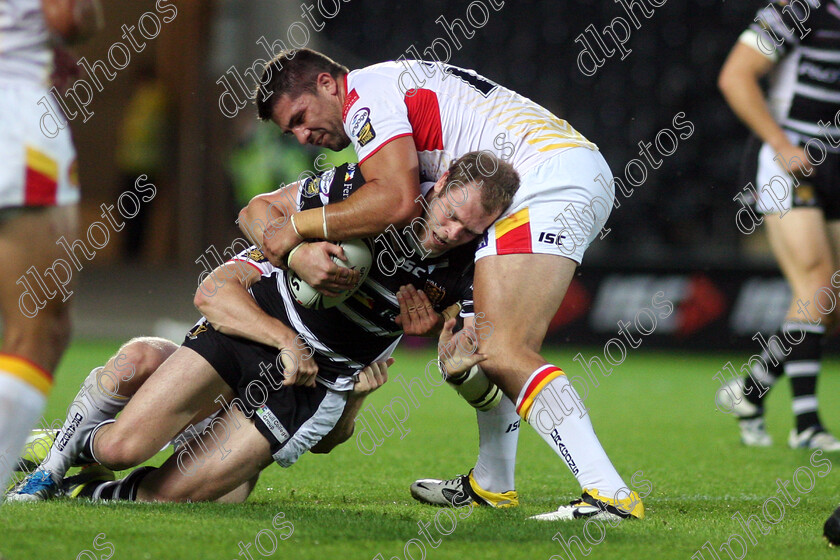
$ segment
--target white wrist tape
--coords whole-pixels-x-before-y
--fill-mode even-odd
[[[459,394],[463,398],[472,406],[477,409],[483,411],[487,411],[497,406],[503,396],[502,391],[492,382],[487,377],[479,365],[475,365],[467,372],[462,372],[449,377],[442,371],[444,378]]]

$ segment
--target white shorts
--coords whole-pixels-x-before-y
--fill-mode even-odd
[[[840,170],[840,153],[825,142],[789,131],[784,131],[791,143],[797,146],[806,146],[808,157],[822,157],[822,161],[805,161],[805,165],[813,165],[816,171],[810,176],[795,180],[781,164],[781,157],[766,143],[762,144],[759,154],[755,188],[757,193],[755,208],[761,214],[778,213],[785,213],[793,208],[822,208],[826,219],[833,221],[840,218],[840,180],[837,175]],[[808,143],[816,143],[816,147],[809,147]],[[826,152],[818,151],[821,145]]]
[[[79,192],[76,156],[69,127],[60,131],[54,139],[41,132],[41,119],[48,110],[37,103],[48,94],[48,90],[25,83],[0,82],[0,153],[2,157],[0,164],[0,208],[32,206],[56,206],[78,203]],[[47,121],[52,124],[53,116]]]
[[[566,257],[580,264],[585,251],[602,229],[613,207],[615,195],[612,173],[600,152],[577,146],[565,151],[530,170],[521,177],[520,187],[508,211],[489,228],[476,253],[476,260],[489,255],[520,254],[551,254]]]

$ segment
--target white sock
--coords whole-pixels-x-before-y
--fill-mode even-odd
[[[68,408],[67,417],[47,457],[39,468],[50,472],[53,478],[60,480],[66,473],[83,448],[89,434],[97,425],[106,420],[114,418],[118,412],[122,410],[128,401],[128,397],[114,396],[101,388],[98,379],[104,367],[97,367],[90,372],[73,402]]]
[[[6,354],[0,354],[0,501],[27,437],[43,411],[46,403],[46,395],[51,387],[52,380],[48,373],[26,360]]]
[[[563,372],[555,366],[549,364],[536,370],[525,384],[517,400],[517,411],[540,435],[558,455],[562,458],[583,488],[598,490],[599,494],[611,497],[626,486],[604,451],[595,433],[585,406]]]
[[[480,438],[479,455],[473,473],[474,478],[481,488],[490,492],[501,493],[515,489],[515,463],[518,440],[520,418],[512,401],[504,396],[497,406],[487,412],[476,410]]]

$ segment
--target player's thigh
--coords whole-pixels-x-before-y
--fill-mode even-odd
[[[477,262],[475,268],[474,291],[476,312],[485,314],[479,319],[489,322],[492,327],[492,334],[487,342],[489,347],[499,343],[505,346],[520,345],[537,352],[541,346],[551,320],[562,302],[578,264],[570,259],[554,255],[540,254],[510,254],[484,257]]]
[[[209,501],[233,498],[243,501],[253,487],[252,483],[263,469],[273,462],[269,441],[255,428],[253,420],[246,418],[235,406],[218,417],[229,426],[236,426],[224,446],[227,452],[223,458],[216,441],[209,431],[205,431],[174,454],[157,470],[145,478],[138,493],[138,501]]]
[[[62,255],[60,246],[55,243],[60,237],[71,237],[75,235],[77,224],[77,209],[75,205],[38,208],[0,208],[0,260],[3,264],[3,272],[0,276],[0,308],[4,323],[4,350],[21,354],[48,369],[53,369],[69,333],[69,310],[64,300],[72,291],[74,268],[65,262],[55,265]],[[53,269],[56,280],[44,274]],[[56,282],[63,282],[62,292]],[[55,346],[61,347],[57,352]]]
[[[180,347],[158,368],[140,388],[107,433],[108,439],[101,445],[120,448],[115,454],[130,457],[145,456],[155,452],[168,442],[196,416],[206,417],[219,408],[219,395],[229,400],[232,394],[231,389],[205,359],[189,348]],[[100,445],[97,439],[97,450]]]
[[[819,208],[793,208],[780,218],[778,213],[765,215],[765,224],[770,244],[775,257],[793,292],[794,300],[801,298],[812,299],[816,291],[829,284],[835,262],[832,244],[823,211]]]

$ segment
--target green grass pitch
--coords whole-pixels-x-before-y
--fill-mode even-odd
[[[591,389],[586,403],[603,445],[627,482],[639,470],[637,491],[649,484],[646,520],[608,527],[602,543],[598,524],[588,526],[588,539],[582,523],[541,523],[525,520],[530,515],[548,511],[580,494],[567,468],[528,426],[520,437],[517,470],[521,507],[509,510],[473,510],[468,517],[456,519],[453,532],[443,536],[434,526],[436,513],[443,532],[450,530],[453,518],[412,501],[407,488],[416,477],[451,477],[472,467],[477,453],[477,431],[472,411],[446,386],[437,387],[429,398],[417,393],[419,407],[411,406],[404,438],[395,430],[371,456],[363,455],[352,440],[329,455],[306,455],[292,468],[269,467],[248,502],[241,505],[194,504],[168,505],[122,503],[102,505],[66,500],[36,504],[8,504],[0,508],[0,550],[7,560],[102,559],[187,559],[290,558],[399,559],[421,560],[422,552],[410,539],[422,539],[428,560],[478,558],[557,560],[569,558],[555,536],[579,538],[588,549],[571,548],[576,559],[692,558],[708,540],[718,556],[704,550],[696,558],[728,560],[731,556],[719,547],[735,533],[745,538],[746,552],[733,540],[733,554],[751,559],[816,559],[837,557],[840,551],[830,550],[821,538],[822,523],[840,501],[840,453],[829,456],[832,468],[809,465],[810,451],[792,451],[784,444],[791,424],[789,384],[785,379],[769,398],[768,428],[776,441],[771,449],[746,449],[738,443],[734,419],[716,411],[712,398],[717,384],[711,377],[730,359],[737,364],[748,356],[737,354],[696,354],[639,350]],[[113,343],[76,342],[65,357],[46,415],[48,421],[62,416],[83,377],[117,348]],[[733,517],[757,515],[765,524],[762,506],[771,518],[781,513],[768,498],[778,496],[776,479],[791,480],[799,468],[798,483],[807,489],[812,472],[813,490],[801,494],[792,484],[788,488],[795,505],[784,504],[784,516],[763,536],[753,522],[754,544]],[[391,371],[392,381],[368,400],[378,410],[406,391],[394,378],[421,376],[430,353],[403,350]],[[840,362],[828,361],[820,381],[821,408],[826,425],[840,433]],[[577,350],[547,352],[548,358],[574,376],[583,373],[571,358]],[[433,547],[419,535],[418,521],[429,524]],[[240,554],[240,542],[251,547]],[[278,546],[272,554],[272,535]],[[163,461],[163,453],[152,464]]]

